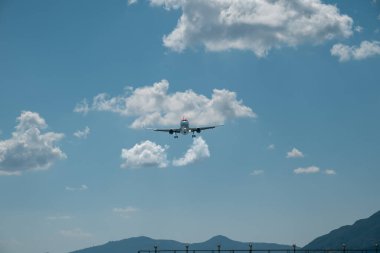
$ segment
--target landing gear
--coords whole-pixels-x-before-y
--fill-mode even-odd
[[[192,138],[195,138],[197,136],[194,134],[192,134]]]
[[[178,137],[178,135],[174,135],[174,138],[177,139]]]

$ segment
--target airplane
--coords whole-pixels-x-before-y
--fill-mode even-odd
[[[202,127],[190,127],[189,121],[187,119],[183,118],[182,119],[180,122],[180,128],[162,129],[151,129],[154,131],[164,132],[168,132],[170,135],[174,134],[174,138],[178,138],[177,134],[181,133],[179,134],[187,135],[188,133],[192,133],[192,138],[196,137],[195,132],[198,133],[199,133],[203,130],[211,129],[215,128],[219,126],[224,126],[222,125],[218,125]]]

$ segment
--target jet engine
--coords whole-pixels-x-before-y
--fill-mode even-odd
[[[171,128],[169,131],[169,135],[170,133],[172,135],[174,132]]]
[[[199,129],[198,127],[196,130],[197,133],[200,133],[201,131],[200,127]]]

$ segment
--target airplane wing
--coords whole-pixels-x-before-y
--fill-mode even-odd
[[[180,129],[152,129],[150,130],[162,132],[176,133],[180,133]]]
[[[216,126],[212,126],[198,127],[190,128],[190,131],[193,132],[199,132],[203,130],[212,129],[220,126],[224,126],[222,125],[214,125]]]

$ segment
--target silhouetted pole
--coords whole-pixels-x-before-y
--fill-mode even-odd
[[[218,249],[218,253],[220,253],[220,251],[221,245],[219,243],[217,246]]]
[[[342,244],[343,253],[347,252],[346,251],[346,244]]]
[[[249,253],[252,253],[252,246],[253,246],[251,242],[249,245]]]
[[[378,250],[379,244],[375,244],[375,252],[378,253]]]
[[[293,253],[297,252],[296,251],[296,244],[294,244],[292,245],[293,249]]]
[[[155,253],[157,253],[157,247],[159,246],[155,245],[154,247],[155,251]]]
[[[188,253],[189,245],[187,244],[185,245],[186,251],[186,253]]]

